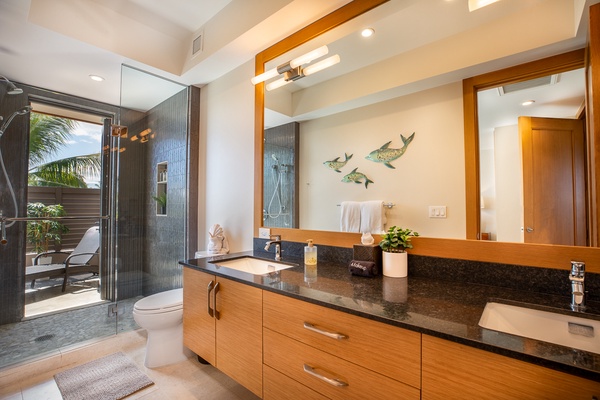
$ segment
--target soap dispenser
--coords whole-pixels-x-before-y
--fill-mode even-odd
[[[304,247],[304,261],[305,265],[316,265],[317,263],[317,246],[313,246],[313,241],[314,240],[311,239],[307,240],[308,244],[308,245]]]

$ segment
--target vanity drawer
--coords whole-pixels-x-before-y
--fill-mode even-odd
[[[296,381],[266,365],[263,365],[263,400],[295,400],[299,399],[306,400],[328,400],[328,398],[320,394],[308,387]]]
[[[263,326],[336,356],[417,388],[420,388],[421,374],[421,334],[313,304],[265,291],[263,295]],[[305,324],[309,324],[315,329],[345,335],[344,339],[335,339],[313,330]]]
[[[266,328],[263,330],[264,346],[264,364],[288,376],[294,380],[332,399],[393,399],[420,400],[420,390],[392,379],[381,374],[362,367],[307,345]],[[319,376],[335,381],[327,382]],[[312,368],[312,373],[306,370]]]

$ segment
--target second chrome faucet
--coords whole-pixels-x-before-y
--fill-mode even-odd
[[[584,311],[586,307],[585,304],[585,299],[586,295],[585,288],[585,262],[571,261],[571,271],[569,277],[571,285],[571,309],[574,311]]]

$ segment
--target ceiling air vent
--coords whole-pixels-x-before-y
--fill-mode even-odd
[[[203,49],[203,36],[201,33],[198,37],[193,40],[192,53],[192,55],[195,55],[197,53],[202,51]]]
[[[501,96],[507,94],[519,91],[533,88],[542,86],[556,84],[559,80],[559,74],[555,74],[547,76],[533,79],[503,86],[498,87],[498,91]]]

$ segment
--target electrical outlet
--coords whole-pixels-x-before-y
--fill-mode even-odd
[[[259,228],[259,238],[268,239],[270,238],[271,230],[268,228]]]
[[[429,218],[445,218],[447,217],[446,206],[429,206]]]

